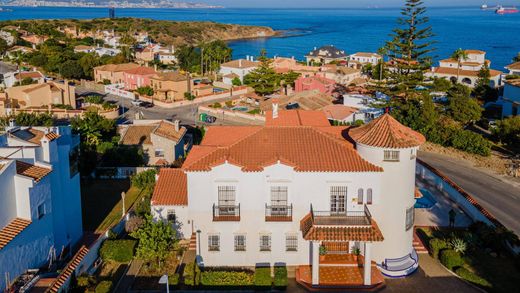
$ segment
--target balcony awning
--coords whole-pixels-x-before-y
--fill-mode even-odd
[[[371,223],[368,225],[356,225],[352,226],[346,225],[337,225],[333,226],[317,225],[315,224],[311,213],[308,213],[300,222],[300,226],[304,240],[319,241],[352,241],[375,242],[379,242],[385,240],[375,220],[371,219]]]

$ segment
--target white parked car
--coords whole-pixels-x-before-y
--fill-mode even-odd
[[[137,107],[141,105],[142,103],[142,101],[138,100],[133,100],[132,99],[131,104]]]

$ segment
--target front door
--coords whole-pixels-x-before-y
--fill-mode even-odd
[[[331,186],[330,189],[330,210],[331,214],[341,214],[345,213],[347,196],[347,187],[345,186]]]

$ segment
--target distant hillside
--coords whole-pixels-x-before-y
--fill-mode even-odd
[[[224,24],[212,22],[181,22],[133,18],[117,18],[114,19],[72,20],[23,20],[1,21],[0,27],[11,25],[18,26],[23,29],[32,33],[40,35],[45,35],[58,36],[63,33],[58,32],[58,28],[73,27],[80,31],[90,31],[113,30],[120,35],[131,34],[138,32],[147,32],[157,42],[168,44],[178,45],[187,44],[196,45],[200,43],[219,39],[222,40],[232,40],[249,38],[268,37],[277,34],[272,28],[259,26],[246,26],[231,24]]]

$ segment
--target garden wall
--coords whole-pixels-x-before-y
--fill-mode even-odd
[[[155,167],[97,167],[95,171],[95,177],[101,179],[125,179],[140,173],[151,169],[155,169]]]
[[[459,205],[462,210],[474,221],[479,221],[496,226],[501,226],[503,225],[483,207],[470,195],[458,185],[452,181],[438,170],[417,158],[418,163],[416,166],[416,176],[420,176],[420,178],[428,182],[432,185],[436,187],[438,191],[439,191]]]

